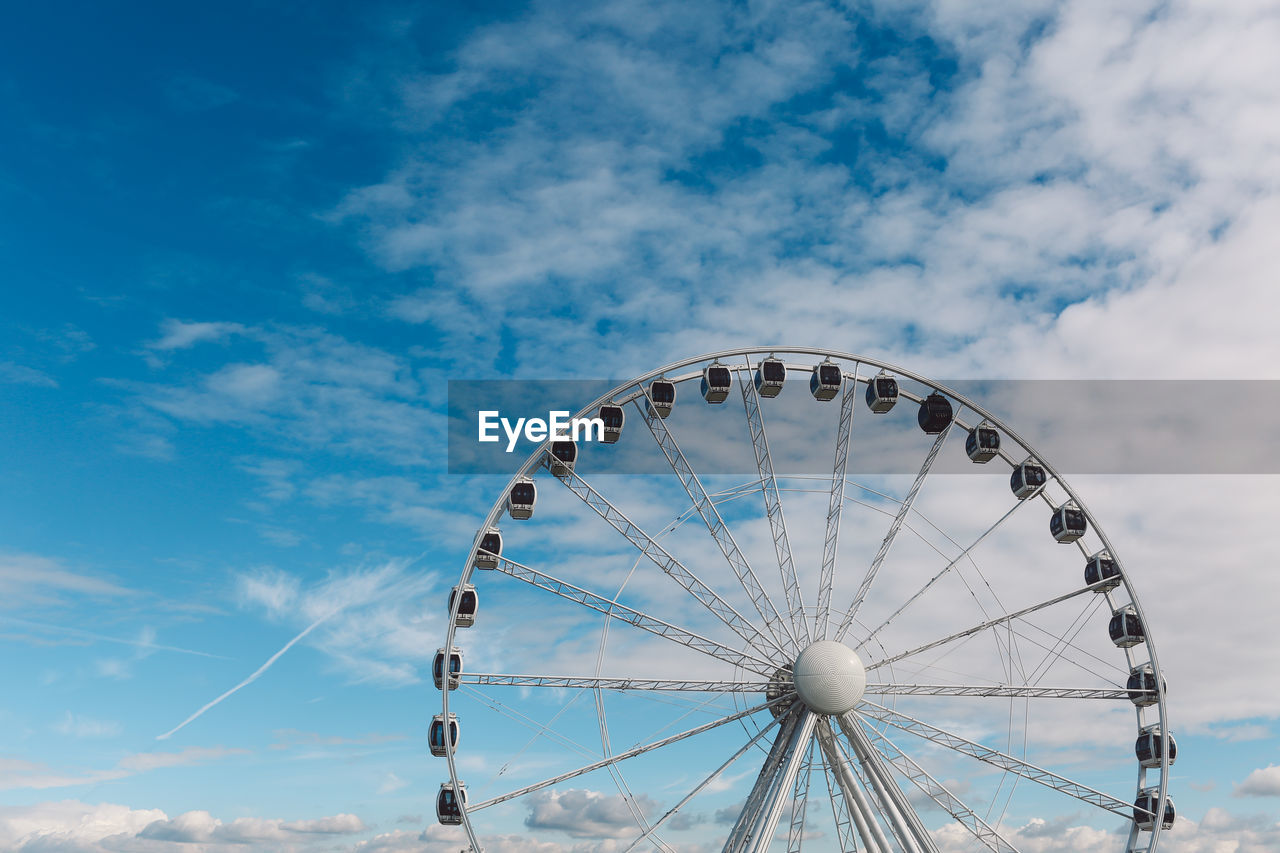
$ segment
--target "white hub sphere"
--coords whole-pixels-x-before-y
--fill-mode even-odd
[[[804,704],[816,712],[826,714],[842,714],[852,709],[862,698],[866,684],[866,673],[864,665],[853,650],[839,642],[825,640],[814,643],[803,650],[794,663],[793,678],[796,690]]]

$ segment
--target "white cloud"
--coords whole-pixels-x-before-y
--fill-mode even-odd
[[[120,723],[113,721],[99,720],[83,715],[75,715],[67,711],[62,720],[52,727],[57,732],[66,736],[81,738],[101,738],[118,736],[122,730]]]
[[[1233,791],[1233,796],[1242,797],[1280,797],[1280,765],[1270,765],[1267,767],[1254,770]]]
[[[40,370],[8,361],[0,362],[0,383],[19,384],[40,387],[54,388],[58,387],[58,382],[50,376]]]
[[[563,832],[573,838],[614,839],[637,835],[636,820],[623,797],[584,789],[555,789],[535,792],[527,798],[528,814],[524,823],[530,830]],[[647,795],[638,795],[632,804],[646,813],[656,811],[656,804]]]
[[[241,324],[221,322],[186,322],[174,319],[167,319],[161,325],[162,336],[150,346],[153,350],[166,351],[186,349],[200,343],[219,341],[231,335],[245,331]]]

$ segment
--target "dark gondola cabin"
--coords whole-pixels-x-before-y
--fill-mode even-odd
[[[557,477],[567,477],[572,473],[578,454],[578,448],[574,441],[567,439],[553,441],[548,451],[548,461],[551,473]]]
[[[966,441],[965,449],[970,460],[976,463],[986,463],[997,455],[1000,447],[1000,437],[998,432],[994,427],[984,422],[969,431]]]
[[[1167,747],[1168,755],[1168,764],[1174,765],[1177,754],[1177,745],[1172,735],[1163,735],[1159,725],[1151,725],[1141,729],[1135,744],[1135,754],[1142,767],[1150,769],[1161,766],[1162,756]]]
[[[1158,700],[1156,676],[1151,665],[1147,663],[1132,669],[1126,685],[1130,700],[1135,706],[1146,707],[1156,704]]]
[[[660,417],[665,419],[672,411],[676,397],[676,388],[673,382],[663,379],[653,380],[648,389],[646,404],[646,408],[654,412]]]
[[[899,394],[898,384],[895,378],[882,371],[867,382],[865,399],[868,406],[873,413],[885,413],[891,410],[897,402]]]
[[[1134,821],[1139,830],[1148,831],[1154,830],[1155,818],[1159,790],[1157,786],[1142,789],[1134,803]],[[1162,829],[1168,829],[1172,827],[1175,821],[1175,810],[1173,800],[1166,795],[1161,822]]]
[[[616,443],[620,437],[625,421],[625,413],[622,407],[612,404],[604,404],[599,408],[598,416],[604,424],[603,437],[603,442],[609,444]]]
[[[760,396],[772,398],[778,396],[782,389],[786,376],[785,364],[779,359],[771,356],[761,361],[755,374],[754,381],[757,392]]]
[[[1019,500],[1023,500],[1031,496],[1047,482],[1046,469],[1029,458],[1013,468],[1010,481],[1011,490]]]
[[[450,691],[456,689],[459,684],[459,677],[462,672],[462,655],[460,649],[455,647],[447,651],[449,676],[448,683]],[[442,689],[445,680],[444,673],[446,654],[446,650],[442,648],[437,650],[433,663],[433,681],[437,689]]]
[[[703,369],[701,384],[701,393],[706,403],[718,404],[727,399],[731,385],[731,371],[726,367],[719,364],[712,364]]]
[[[461,795],[461,807],[458,803],[452,782],[447,782],[442,784],[437,797],[437,817],[440,824],[447,825],[460,825],[462,821],[462,808],[467,802],[467,791],[464,783],[459,782],[458,789]]]
[[[536,484],[531,479],[523,478],[512,485],[508,492],[506,506],[508,514],[515,520],[525,520],[532,517],[537,498]]]
[[[1058,543],[1063,544],[1075,542],[1083,536],[1087,528],[1087,522],[1083,511],[1073,501],[1068,501],[1056,509],[1051,517],[1050,524],[1050,532]]]
[[[455,623],[457,627],[462,628],[471,627],[474,623],[478,608],[478,596],[473,585],[467,584],[462,587],[462,594],[461,599],[458,603],[458,608]],[[454,586],[449,596],[447,612],[452,612],[459,588]]]
[[[953,411],[950,401],[937,392],[933,392],[921,402],[918,414],[918,423],[920,427],[926,434],[933,435],[941,434],[951,424],[953,417]]]
[[[1122,648],[1130,648],[1145,641],[1145,633],[1140,618],[1132,605],[1128,605],[1114,612],[1109,624],[1109,632],[1111,639],[1116,646]]]
[[[481,538],[475,558],[474,565],[476,569],[489,570],[496,569],[498,565],[498,560],[502,550],[502,537],[498,528],[492,527],[487,530]]]
[[[810,390],[815,399],[822,401],[828,401],[834,398],[840,390],[842,379],[842,371],[838,365],[829,361],[825,361],[815,366],[810,381]]]
[[[1119,567],[1106,550],[1098,552],[1091,556],[1086,564],[1084,575],[1086,585],[1093,586],[1096,593],[1103,593],[1116,588],[1121,584],[1121,577]]]
[[[445,739],[447,730],[449,740],[448,745],[456,751],[459,737],[459,725],[455,714],[450,713],[447,728],[444,717],[441,713],[434,716],[429,729],[429,746],[432,756],[443,757],[447,755],[447,747]]]

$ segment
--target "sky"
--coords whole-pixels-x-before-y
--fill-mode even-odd
[[[425,750],[426,725],[440,706],[428,669],[445,633],[443,602],[505,477],[448,472],[448,380],[622,379],[720,348],[790,344],[864,354],[938,379],[1181,379],[1178,406],[1196,407],[1196,387],[1221,379],[1280,380],[1276,238],[1280,223],[1280,4],[1250,0],[781,3],[780,2],[27,4],[10,7],[0,34],[0,731],[0,849],[19,851],[454,851],[460,836],[435,824],[434,797],[448,770]],[[1276,475],[1088,475],[1070,478],[1123,555],[1159,646],[1180,753],[1171,784],[1180,820],[1160,848],[1183,853],[1249,853],[1280,848],[1280,658],[1274,652]],[[581,763],[601,746],[593,697],[461,692],[463,772],[483,795]],[[497,581],[467,642],[469,670],[570,674],[596,671],[601,621]],[[623,850],[635,824],[612,778],[595,774],[502,808],[481,829],[490,852]],[[635,554],[565,492],[542,488],[536,519],[519,523],[526,553],[562,573],[697,624],[697,610],[630,570]],[[977,767],[938,760],[942,771],[993,809],[1024,852],[1120,850],[1119,819],[1021,785],[1011,794]],[[1132,796],[1131,718],[1112,726],[1038,705],[1023,727],[1037,751]],[[749,737],[740,729],[684,751],[689,767],[642,759],[627,780],[637,809],[658,816]],[[998,516],[1004,481],[942,476],[922,494],[921,512],[963,538]],[[611,742],[619,749],[729,711],[685,696],[646,705],[610,695]],[[752,778],[735,768],[665,836],[678,850],[706,849]],[[674,522],[688,500],[669,479],[607,480],[608,488],[652,532]],[[618,631],[607,659],[634,672],[713,672],[693,653],[654,657],[654,645]],[[1014,531],[988,557],[1015,602],[1071,587],[1014,572]],[[850,520],[848,558],[869,558],[885,525],[882,502],[870,496]],[[770,557],[768,531],[737,510],[725,505],[760,564]],[[822,519],[825,497],[797,481],[795,521]],[[947,546],[923,525],[900,546],[902,560]],[[670,539],[714,565],[713,543],[683,524]],[[966,732],[990,734],[992,713],[947,708]],[[929,816],[946,851],[968,849]],[[550,729],[535,739],[514,714]],[[812,403],[794,387],[776,402]],[[1202,436],[1186,453],[1218,453]],[[900,495],[910,482],[873,480]],[[626,439],[647,439],[637,416]]]

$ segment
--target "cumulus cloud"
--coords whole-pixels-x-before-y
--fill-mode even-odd
[[[562,832],[574,838],[623,838],[637,833],[636,820],[627,803],[621,795],[607,795],[597,791],[578,789],[562,790],[543,790],[530,795],[528,805],[529,813],[525,819],[525,825],[532,830],[549,830]],[[645,794],[635,798],[634,806],[645,812],[652,812],[656,804]]]
[[[104,853],[109,850],[142,853],[175,849],[175,845],[201,845],[193,849],[208,851],[298,851],[331,847],[333,839],[365,832],[368,828],[357,815],[341,814],[309,820],[286,821],[281,819],[239,818],[226,823],[204,810],[194,810],[170,818],[160,809],[134,809],[120,804],[89,804],[73,800],[18,807],[0,807],[0,847],[19,853]]]
[[[1240,797],[1280,797],[1280,765],[1271,765],[1252,771],[1233,791],[1233,796]]]

